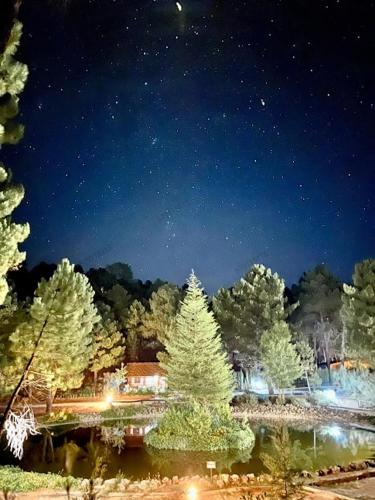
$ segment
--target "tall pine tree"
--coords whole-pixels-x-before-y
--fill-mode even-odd
[[[27,66],[17,61],[13,57],[18,47],[22,31],[22,24],[17,20],[12,29],[4,51],[0,56],[0,149],[3,144],[14,144],[23,136],[23,127],[14,123],[13,119],[18,113],[18,97],[24,87],[28,73]],[[11,219],[12,212],[21,202],[24,196],[23,186],[11,184],[11,172],[0,162],[0,306],[4,301],[8,292],[8,287],[5,276],[10,269],[15,269],[24,259],[26,255],[18,250],[18,245],[26,239],[29,233],[29,228],[27,224],[21,225],[13,223]]]
[[[175,332],[166,341],[166,350],[169,356],[160,364],[167,372],[169,388],[179,394],[186,400],[205,404],[216,405],[229,402],[232,396],[234,381],[230,366],[223,351],[221,340],[218,330],[218,326],[212,312],[208,311],[207,300],[193,271],[188,280],[188,288],[176,320]]]
[[[88,367],[93,347],[93,326],[99,319],[93,300],[94,293],[86,276],[75,271],[73,265],[64,258],[49,281],[42,280],[38,286],[29,314],[29,320],[18,327],[15,333],[11,334],[12,350],[13,354],[18,357],[18,366],[25,366],[35,351],[31,369],[43,376],[46,385],[49,390],[47,401],[47,411],[49,411],[57,389],[65,390],[80,387],[83,379],[84,370]],[[37,339],[39,339],[38,345],[35,349]]]
[[[375,363],[375,259],[368,259],[356,264],[353,276],[353,286],[344,285],[344,293],[342,297],[343,304],[341,312],[348,351],[351,356]]]
[[[28,75],[28,69],[26,65],[14,59],[14,56],[18,48],[22,32],[22,24],[17,20],[12,29],[4,51],[0,56],[0,146],[3,144],[15,144],[23,137],[24,127],[20,124],[16,123],[14,120],[18,113],[18,108],[19,94],[23,91]]]
[[[145,313],[145,309],[142,303],[138,300],[134,300],[129,309],[129,313],[126,322],[127,337],[126,340],[127,352],[127,356],[131,362],[138,361],[139,357],[140,346],[140,342],[143,326],[143,318]]]
[[[144,338],[155,338],[163,345],[165,345],[168,335],[174,328],[177,313],[182,295],[178,287],[170,284],[164,284],[157,291],[153,292],[149,302],[149,310],[144,314],[142,322],[143,323],[142,334]]]
[[[299,281],[298,285],[292,287],[292,292],[299,305],[292,317],[294,323],[305,339],[312,345],[316,359],[320,362],[325,362],[329,371],[330,365],[330,359],[337,355],[344,356],[344,350],[342,332],[342,326],[340,316],[342,283],[324,266],[320,264],[310,271],[303,274]]]
[[[8,292],[8,287],[6,279],[6,275],[9,270],[17,267],[25,259],[25,253],[19,251],[18,245],[24,241],[29,234],[29,228],[28,224],[17,224],[11,221],[11,215],[14,209],[19,205],[22,200],[24,195],[24,191],[23,187],[19,185],[15,185],[10,182],[11,178],[10,173],[6,171],[0,162],[0,305],[3,303]]]
[[[255,264],[246,275],[229,290],[220,289],[213,299],[213,308],[222,330],[224,340],[229,350],[238,351],[253,363],[259,358],[259,347],[262,334],[276,323],[285,319],[292,310],[286,306],[286,300],[284,296],[285,284],[281,278],[263,265]]]

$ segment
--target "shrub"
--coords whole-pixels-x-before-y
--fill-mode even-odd
[[[333,381],[341,386],[342,389],[352,397],[363,401],[369,406],[375,406],[375,374],[366,369],[348,370],[342,367],[337,371],[333,373]]]
[[[45,473],[27,472],[24,471],[18,467],[6,465],[0,467],[0,491],[21,492],[30,491],[42,488],[62,488],[64,490],[68,481],[73,487],[78,487],[81,481],[72,477],[65,477],[55,474],[50,473],[46,474]]]
[[[239,406],[254,407],[259,403],[258,398],[255,394],[251,393],[246,393],[248,394],[243,394],[235,397],[233,401],[234,406]]]
[[[115,393],[119,393],[122,386],[125,384],[127,371],[125,367],[122,364],[121,368],[117,368],[114,372],[105,372],[103,375],[103,391],[114,391]]]
[[[320,387],[321,387],[323,382],[322,378],[319,373],[319,370],[315,370],[310,376],[309,378],[310,386],[315,388]]]
[[[305,408],[310,407],[311,405],[308,400],[304,397],[290,397],[289,400],[290,404],[291,404],[298,407]]]
[[[240,423],[232,417],[229,406],[219,407],[211,409],[197,403],[186,407],[171,407],[163,416],[159,422],[157,427],[148,433],[145,438],[146,444],[161,449],[209,451],[235,449],[247,449],[252,447],[254,443],[254,434],[246,424]]]
[[[112,418],[119,419],[133,417],[139,413],[143,413],[143,408],[139,405],[131,405],[127,406],[110,408],[101,412],[101,416],[106,419],[114,419]]]
[[[69,412],[70,411],[61,410],[61,411],[54,412],[54,411],[50,412],[50,413],[38,418],[39,423],[44,424],[54,424],[67,422],[72,422],[77,420],[77,416],[73,413]]]
[[[86,387],[82,387],[78,389],[73,389],[65,391],[59,391],[57,397],[65,398],[68,399],[92,397],[94,396],[94,392],[92,388],[87,386]]]

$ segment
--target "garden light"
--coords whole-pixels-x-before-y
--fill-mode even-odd
[[[113,395],[110,393],[108,393],[105,398],[106,403],[111,406],[113,402]]]
[[[194,486],[190,486],[187,491],[186,494],[187,499],[190,500],[196,500],[198,497],[198,491],[196,487]]]
[[[332,389],[328,389],[324,391],[324,393],[328,400],[332,401],[336,399],[336,394],[334,390]]]

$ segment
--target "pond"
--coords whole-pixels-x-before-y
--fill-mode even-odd
[[[129,478],[139,479],[158,475],[162,476],[206,474],[206,460],[216,460],[217,472],[248,473],[258,473],[266,471],[260,456],[261,452],[273,453],[270,438],[273,427],[269,423],[255,422],[251,424],[257,439],[252,450],[213,453],[209,452],[181,452],[156,450],[143,445],[143,437],[155,424],[151,421],[139,421],[123,420],[109,422],[97,427],[75,427],[66,425],[42,430],[42,434],[31,437],[27,442],[23,459],[19,462],[12,457],[8,451],[2,451],[0,458],[2,464],[9,463],[20,465],[23,469],[41,472],[56,472],[89,478],[92,474],[106,478],[114,477],[120,473]],[[288,426],[290,441],[299,440],[314,470],[336,464],[345,465],[353,461],[375,458],[375,433],[341,426],[333,423],[329,425],[299,425],[295,424]],[[301,470],[306,468],[307,463],[300,463]]]

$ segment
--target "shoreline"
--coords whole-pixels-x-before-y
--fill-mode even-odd
[[[0,466],[0,487],[4,492],[7,488],[14,498],[54,498],[58,496],[65,497],[67,493],[66,485],[70,484],[69,492],[72,498],[84,499],[89,491],[101,498],[158,498],[170,498],[177,494],[182,495],[193,485],[200,493],[199,498],[211,497],[216,494],[241,493],[265,493],[281,484],[269,474],[214,474],[211,479],[208,475],[157,477],[133,481],[123,477],[116,477],[105,480],[98,478],[93,480],[60,476],[56,474],[52,474],[27,472],[12,466]],[[295,477],[294,481],[300,492],[311,492],[316,491],[316,500],[323,498],[322,494],[329,494],[325,487],[334,487],[341,484],[348,484],[375,477],[375,460],[365,460],[358,462],[353,462],[344,467],[336,465],[325,469],[312,472],[303,471]],[[9,475],[38,478],[40,481],[34,480],[37,487],[28,489],[24,487],[18,490],[5,485],[3,476],[7,471]],[[43,478],[47,483],[43,487],[40,483]],[[20,482],[12,480],[13,485]],[[335,499],[344,498],[336,495]],[[53,486],[53,479],[57,484]]]

